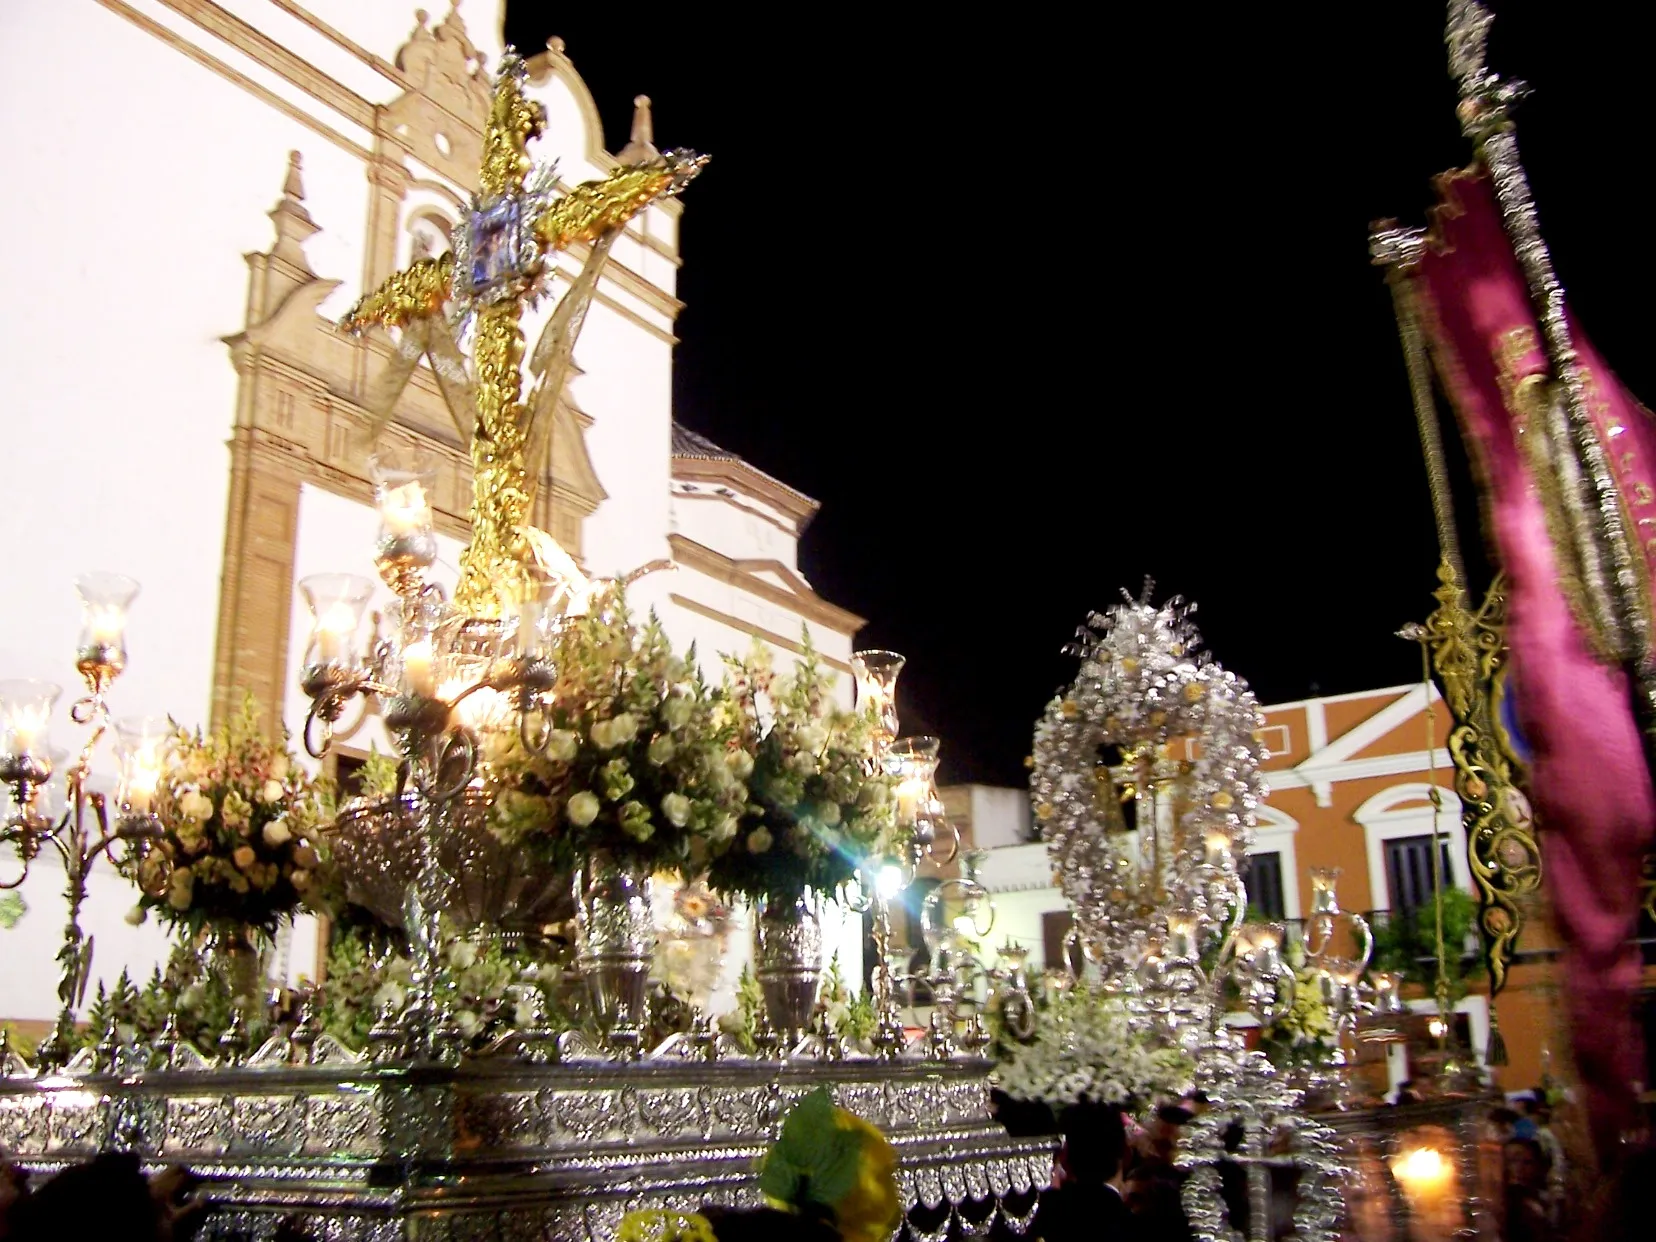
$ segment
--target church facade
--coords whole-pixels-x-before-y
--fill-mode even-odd
[[[143,583],[128,629],[132,665],[111,693],[116,716],[167,715],[190,724],[218,719],[247,692],[297,736],[307,706],[296,673],[306,628],[295,584],[318,571],[370,575],[375,524],[364,434],[371,391],[397,346],[384,332],[351,339],[333,322],[361,293],[422,254],[439,253],[472,192],[504,4],[473,1],[436,19],[399,0],[100,1],[96,5],[12,5],[0,19],[0,86],[18,190],[2,203],[20,296],[3,311],[10,361],[0,387],[8,412],[9,499],[0,520],[13,547],[26,548],[0,628],[0,677],[41,677],[73,689],[74,574],[112,569]],[[797,546],[817,502],[674,422],[671,397],[681,201],[669,198],[640,213],[614,245],[577,344],[572,378],[559,404],[533,518],[596,576],[658,566],[629,592],[634,608],[657,610],[678,649],[695,642],[708,672],[758,639],[791,659],[805,628],[849,700],[849,659],[861,619],[819,597],[798,570]],[[400,397],[385,439],[436,458],[440,577],[451,587],[466,533],[472,466],[424,363]],[[1,937],[0,1019],[52,1017],[62,878],[43,865],[20,891],[21,910]],[[548,112],[536,159],[557,159],[561,187],[613,171],[593,97],[556,39],[530,61],[530,93]],[[82,920],[97,942],[92,982],[147,970],[166,950],[160,930],[125,924],[132,890],[102,864]],[[588,256],[578,247],[558,256],[549,295],[524,326],[532,340]],[[303,926],[284,946],[289,976],[313,973],[315,929]],[[345,754],[387,744],[372,720],[344,745]],[[65,751],[81,742],[61,709],[53,740]],[[640,99],[633,137],[649,141],[649,100]],[[860,951],[854,920],[845,925],[842,958]]]

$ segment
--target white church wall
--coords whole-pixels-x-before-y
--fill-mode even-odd
[[[671,504],[673,527],[675,531],[732,559],[754,559],[777,560],[790,569],[797,569],[797,539],[777,527],[778,516],[760,501],[745,497],[732,501],[720,497],[685,494],[686,483],[676,484]],[[698,484],[704,491],[714,485]]]
[[[584,372],[571,387],[576,403],[594,419],[585,439],[594,467],[608,497],[583,525],[583,554],[588,572],[600,575],[622,574],[667,555],[671,403],[671,347],[666,341],[653,337],[606,306],[595,303],[589,313],[576,355]]]
[[[367,190],[359,165],[289,118],[255,100],[105,9],[63,5],[9,6],[0,24],[0,115],[34,117],[50,102],[50,124],[17,124],[8,145],[8,193],[0,199],[0,223],[14,240],[9,268],[16,293],[0,314],[9,349],[0,402],[15,421],[7,438],[8,495],[0,526],[10,546],[31,548],[14,573],[12,599],[30,601],[0,615],[0,672],[65,681],[78,615],[69,579],[82,569],[117,569],[144,584],[130,622],[131,665],[113,692],[117,713],[203,718],[208,711],[228,477],[226,447],[237,381],[221,337],[242,324],[248,274],[241,254],[269,246],[269,219],[289,148],[306,148],[309,201],[319,214],[360,225]],[[63,92],[61,60],[39,50],[73,46],[84,65],[96,65],[96,89]]]

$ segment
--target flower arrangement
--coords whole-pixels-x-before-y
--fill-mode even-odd
[[[675,657],[661,625],[653,616],[642,628],[633,623],[619,587],[609,587],[593,599],[588,614],[568,620],[556,639],[552,658],[557,672],[546,755],[530,755],[512,732],[492,739],[486,763],[502,787],[490,826],[506,844],[521,844],[562,867],[574,868],[601,850],[635,873],[666,871],[694,874],[735,837],[748,790],[741,781],[751,760],[729,745],[729,733],[716,709],[719,695],[704,684],[693,660]]]
[[[559,968],[507,953],[492,942],[452,939],[447,944],[439,986],[439,1000],[452,1012],[456,1028],[471,1047],[478,1048],[511,1029],[558,1026],[559,1008],[551,1003],[560,975]],[[349,1048],[360,1050],[368,1044],[369,1033],[384,1010],[401,1011],[412,976],[412,960],[398,948],[375,950],[361,933],[336,936],[330,941],[327,982],[322,989],[321,1021],[324,1030]]]
[[[324,850],[319,829],[332,817],[332,793],[327,781],[311,777],[282,746],[273,746],[262,735],[255,702],[249,696],[221,729],[210,735],[178,729],[173,740],[170,766],[159,784],[153,809],[163,831],[156,849],[129,866],[141,894],[134,916],[140,919],[151,910],[175,928],[195,932],[211,922],[234,922],[270,933],[304,901],[322,863]]]
[[[1149,1103],[1160,1097],[1180,1095],[1189,1083],[1195,1066],[1180,1049],[1162,1046],[1134,1027],[1121,1000],[1084,985],[1077,985],[1058,994],[1046,1008],[1033,1043],[1016,1046],[997,1072],[1000,1088],[1015,1099],[1044,1102],[1056,1110],[1085,1101],[1110,1104]]]
[[[735,838],[712,861],[708,878],[716,889],[752,898],[792,902],[808,889],[831,895],[853,878],[863,860],[891,849],[897,821],[889,776],[867,772],[873,718],[839,709],[832,699],[833,678],[822,670],[806,631],[802,658],[793,672],[779,675],[772,667],[769,649],[758,643],[747,659],[726,658],[730,670],[724,706],[733,717],[737,762],[747,781],[748,797]]]
[[[1308,965],[1303,947],[1297,940],[1288,948],[1288,963],[1295,971],[1294,999],[1288,1010],[1261,1030],[1261,1048],[1272,1062],[1280,1067],[1321,1065],[1329,1062],[1338,1046],[1335,1022],[1322,998],[1317,971]]]

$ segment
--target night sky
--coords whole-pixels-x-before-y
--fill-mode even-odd
[[[692,145],[715,160],[686,196],[675,385],[677,419],[823,502],[801,546],[801,568],[823,596],[869,618],[860,642],[908,654],[900,695],[905,732],[942,736],[945,780],[1022,784],[1033,719],[1074,667],[1059,651],[1086,614],[1154,576],[1158,593],[1193,597],[1209,648],[1270,702],[1407,682],[1418,676],[1418,651],[1391,635],[1429,610],[1438,552],[1390,299],[1366,255],[1368,222],[1386,216],[1422,223],[1434,174],[1469,159],[1455,120],[1437,3],[1174,6],[1096,8],[1088,28],[1054,6],[920,21],[897,8],[766,9],[741,20],[714,6],[580,8],[522,1],[511,6],[507,36],[527,54],[558,34],[599,101],[611,150],[625,143],[635,93],[653,96],[658,146]],[[1579,319],[1634,391],[1656,400],[1656,258],[1651,249],[1651,7],[1604,0],[1500,5],[1491,61],[1537,91],[1519,114],[1519,136],[1549,243]],[[1467,530],[1476,533],[1476,506],[1461,490]]]

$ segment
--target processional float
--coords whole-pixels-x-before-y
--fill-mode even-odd
[[[34,1065],[0,1045],[0,1149],[37,1174],[116,1148],[207,1176],[215,1209],[205,1236],[272,1237],[283,1221],[332,1239],[531,1238],[609,1242],[627,1211],[761,1203],[757,1165],[791,1106],[826,1085],[842,1107],[880,1128],[896,1148],[904,1232],[937,1240],[1000,1223],[1021,1233],[1053,1168],[1050,1140],[1013,1140],[992,1118],[982,1027],[947,1009],[927,1039],[908,1040],[884,956],[873,973],[875,1028],[859,1045],[822,1029],[815,1013],[822,937],[795,880],[857,869],[883,950],[890,933],[889,897],[874,873],[910,874],[927,851],[943,854],[935,787],[936,743],[898,739],[893,689],[901,658],[868,652],[857,661],[864,710],[855,720],[829,705],[813,668],[768,689],[791,736],[710,692],[655,627],[631,624],[617,583],[592,583],[528,518],[577,333],[609,250],[634,214],[684,188],[706,161],[688,152],[659,152],[639,130],[614,174],[560,193],[552,167],[534,167],[527,150],[545,115],[524,93],[525,65],[510,51],[499,68],[485,130],[479,193],[443,256],[419,258],[351,308],[346,330],[397,329],[396,354],[366,397],[377,436],[421,357],[429,361],[475,467],[470,536],[453,601],[428,576],[437,551],[421,474],[387,458],[378,465],[378,573],[396,595],[390,635],[365,650],[359,636],[372,584],[353,575],[322,575],[300,584],[314,623],[303,661],[307,750],[320,758],[351,715],[374,703],[398,749],[387,789],[351,804],[320,830],[347,891],[406,932],[410,968],[383,996],[364,1050],[323,1031],[314,1005],[250,1052],[240,1007],[216,1050],[180,1039],[172,1016],[161,1039],[135,1044],[112,1017],[96,1046],[68,1055],[88,959],[72,917],[59,1030]],[[61,825],[45,812],[42,704],[18,691],[9,697],[0,766],[16,807],[2,838],[28,863],[46,843],[69,851],[74,882],[98,852],[120,852],[152,908],[184,910],[212,876],[197,862],[200,822],[265,826],[225,870],[238,885],[307,887],[321,864],[297,826],[273,829],[268,811],[207,800],[183,844],[150,804],[162,762],[148,733],[122,739],[131,756],[115,814],[84,788],[84,760],[71,772],[74,807]],[[644,993],[654,938],[649,862],[697,866],[738,849],[770,888],[757,921],[757,980],[767,1014],[755,1046],[741,1046],[706,1019],[655,1049],[644,1038]],[[482,1048],[455,1003],[453,934],[516,935],[569,895],[571,867],[587,1030],[562,1021],[527,984],[503,1029]],[[538,386],[525,396],[523,312],[545,288],[548,256],[581,244],[589,256],[528,359]],[[81,667],[91,697],[75,718],[101,733],[125,649],[107,641]],[[745,780],[799,776],[813,803],[770,796],[770,817],[750,825]],[[549,801],[537,778],[578,769],[587,786]],[[603,719],[570,715],[579,694],[604,697]],[[609,828],[606,848],[567,852]],[[763,671],[741,665],[747,691]]]

